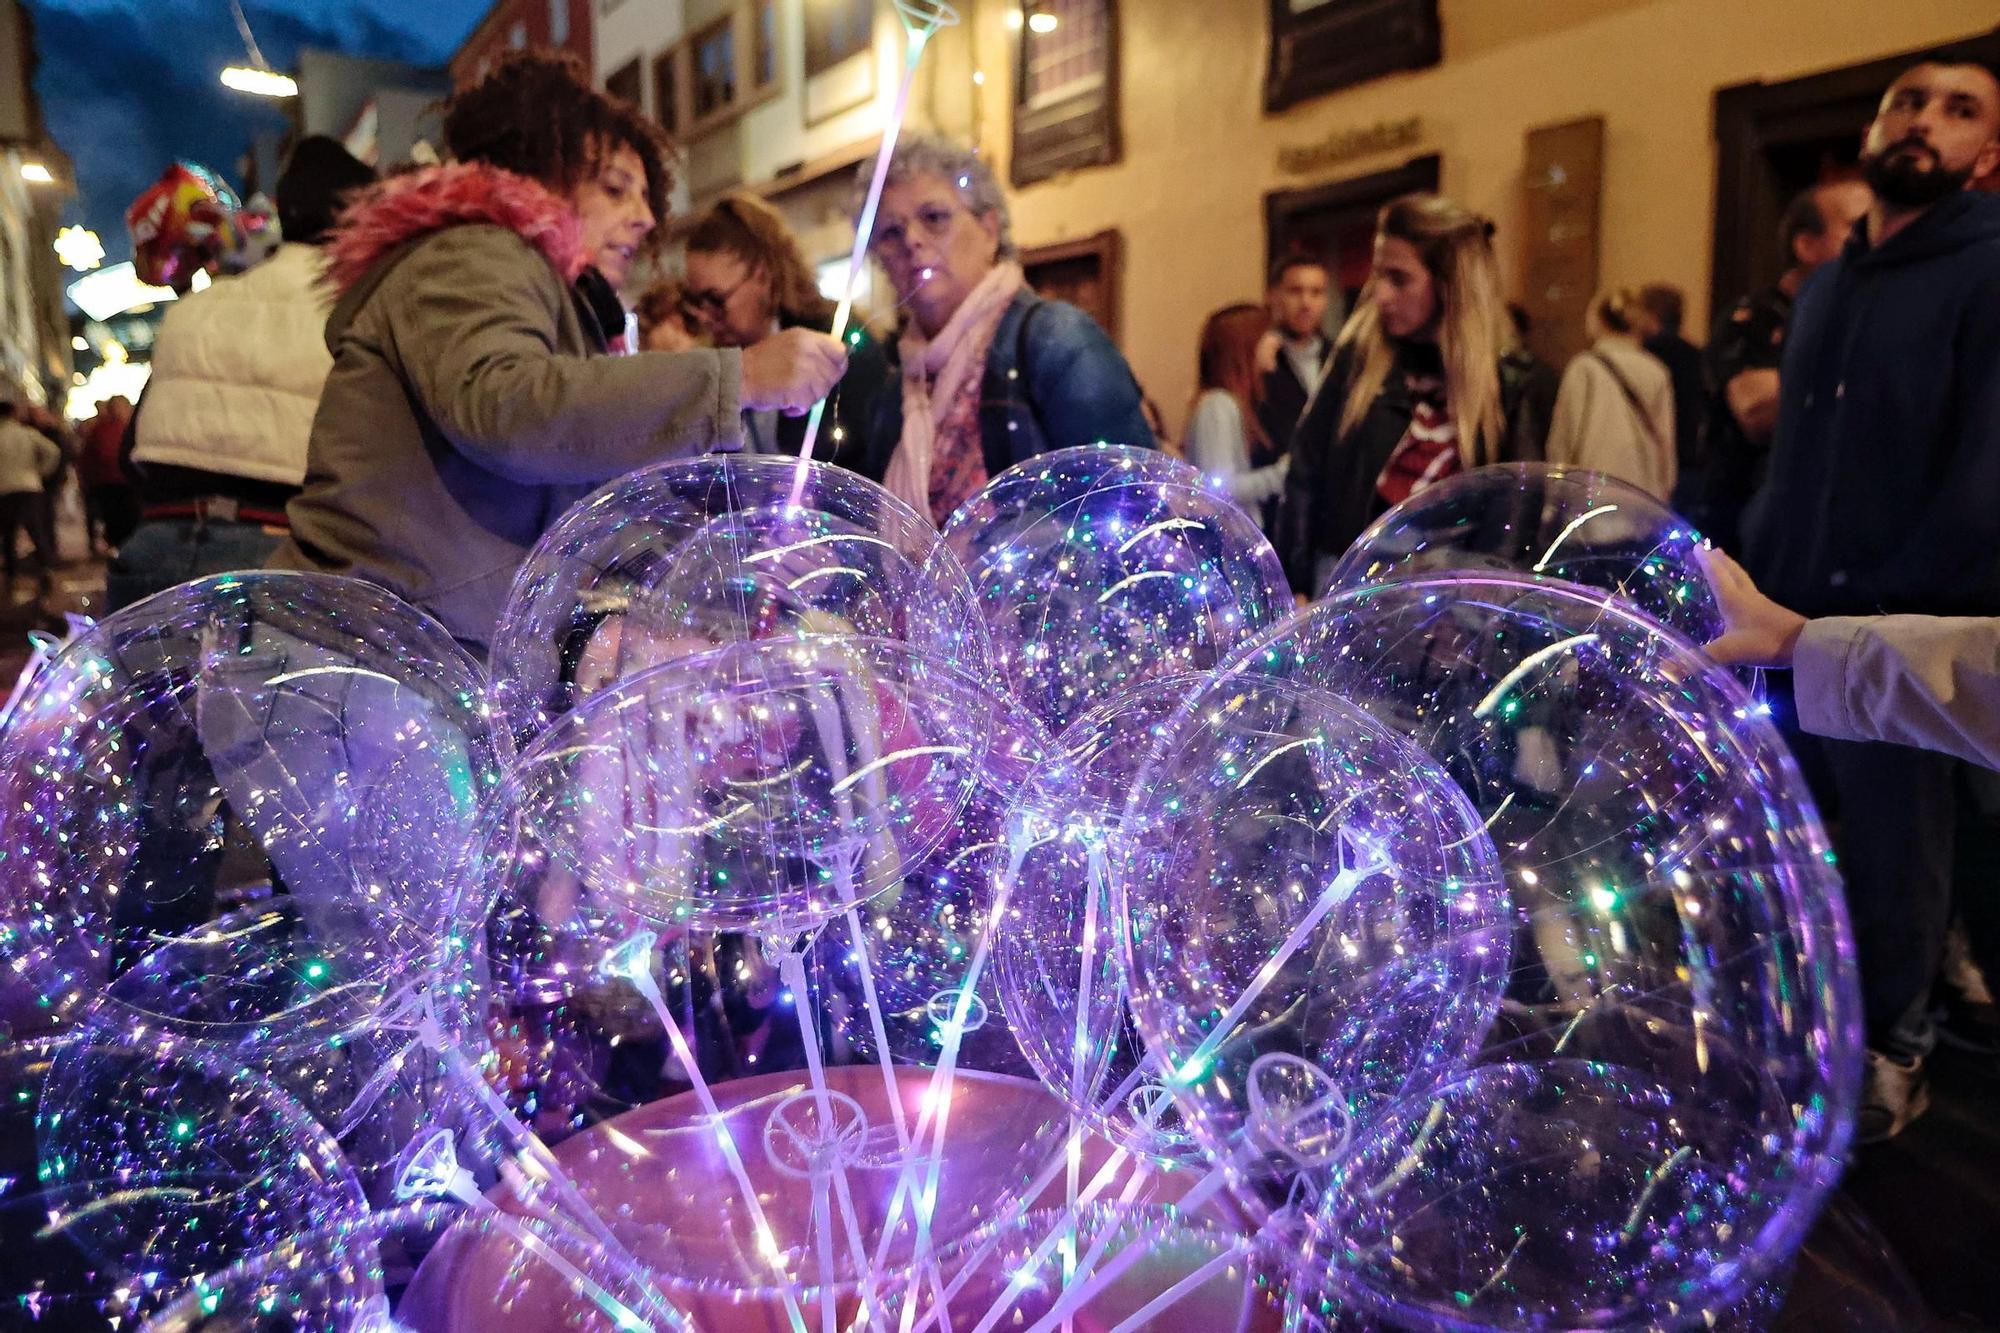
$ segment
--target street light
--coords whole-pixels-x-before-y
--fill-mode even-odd
[[[47,185],[55,183],[55,177],[46,165],[37,161],[25,161],[19,167],[21,178],[31,184]]]
[[[105,256],[105,251],[98,236],[93,232],[80,226],[72,225],[61,229],[53,244],[57,256],[66,266],[81,272],[87,272],[100,266]]]
[[[231,89],[249,94],[279,98],[297,96],[297,82],[291,77],[269,69],[246,66],[233,65],[225,68],[220,75],[221,82]]]
[[[254,95],[281,98],[297,96],[298,88],[294,79],[271,69],[256,41],[247,19],[238,0],[229,0],[232,14],[251,64],[227,66],[219,77],[224,85],[234,90]]]

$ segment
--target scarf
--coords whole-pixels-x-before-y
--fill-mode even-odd
[[[969,377],[982,374],[990,345],[1000,319],[1015,295],[1027,285],[1021,265],[1011,261],[998,263],[965,297],[935,338],[927,339],[913,320],[901,337],[903,426],[900,438],[886,471],[884,486],[922,515],[930,516],[930,489],[938,426]]]

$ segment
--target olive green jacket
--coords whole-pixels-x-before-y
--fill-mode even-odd
[[[506,226],[475,222],[431,231],[386,254],[341,298],[327,321],[327,342],[335,358],[313,422],[304,491],[288,505],[292,534],[273,563],[366,578],[418,605],[475,650],[488,646],[511,583],[530,548],[564,510],[602,483],[650,463],[740,444],[740,354],[732,350],[606,356],[606,335],[541,249]]]

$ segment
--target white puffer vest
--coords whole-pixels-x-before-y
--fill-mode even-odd
[[[295,486],[303,481],[312,422],[331,360],[323,335],[334,294],[323,281],[326,259],[316,247],[287,243],[263,264],[175,302],[166,312],[155,346],[133,457],[138,464],[164,464]]]

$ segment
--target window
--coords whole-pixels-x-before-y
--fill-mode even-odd
[[[653,67],[655,115],[670,132],[694,138],[776,92],[781,76],[781,0],[738,0],[727,12],[695,31],[685,42],[658,57]]]
[[[1438,63],[1442,53],[1437,0],[1269,0],[1271,36],[1265,86],[1265,107],[1276,111],[1311,97],[1398,71],[1422,68]]]
[[[680,102],[680,90],[685,81],[680,74],[680,63],[686,51],[683,47],[669,50],[657,58],[653,67],[654,93],[654,113],[661,125],[670,133],[679,133],[687,118]]]
[[[525,22],[518,21],[509,29],[508,43],[511,48],[519,50],[526,47],[528,38]]]
[[[1109,11],[1105,0],[1044,0],[1032,7],[1036,15],[1056,20],[1046,32],[1030,27],[1023,32],[1024,60],[1023,94],[1030,105],[1041,105],[1103,83],[1109,56]]]
[[[1014,185],[1023,186],[1075,168],[1114,162],[1120,155],[1117,88],[1117,16],[1115,0],[1037,0],[1029,5],[1029,22],[1020,29],[1015,86],[1014,145],[1010,174]]]
[[[562,46],[568,42],[570,35],[569,0],[547,0],[549,21],[549,41],[551,45]]]
[[[738,94],[737,48],[735,26],[731,19],[725,18],[696,35],[692,44],[694,65],[692,118],[697,123],[735,107]]]
[[[751,34],[750,84],[753,89],[760,90],[776,85],[779,74],[779,16],[777,0],[753,0],[750,9],[749,23]]]
[[[638,106],[642,104],[642,86],[643,80],[641,62],[636,57],[606,77],[605,91],[610,95]]]
[[[874,0],[805,0],[804,20],[805,72],[808,78],[838,65],[871,46],[874,17]]]

